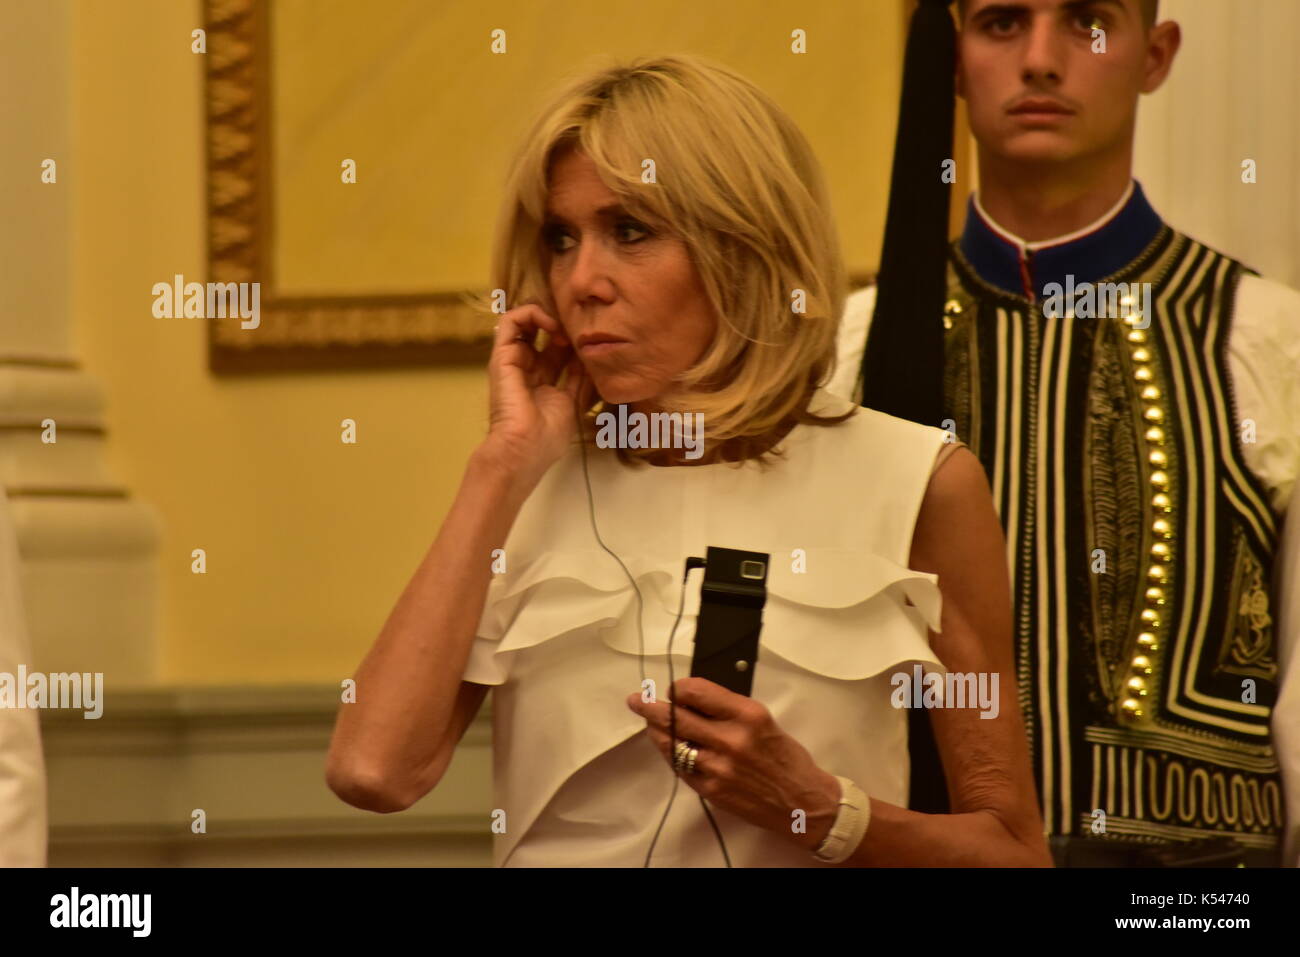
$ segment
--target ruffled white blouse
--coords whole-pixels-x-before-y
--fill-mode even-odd
[[[906,568],[916,517],[946,433],[865,408],[837,426],[798,425],[782,441],[785,457],[764,473],[754,464],[633,468],[619,462],[612,450],[587,449],[596,520],[602,538],[626,565],[643,594],[644,666],[662,701],[669,686],[668,641],[681,597],[684,561],[711,545],[770,553],[771,559],[753,694],[827,772],[852,778],[870,796],[905,806],[908,786],[907,714],[891,705],[891,676],[917,662],[941,671],[926,629],[939,630],[941,600],[936,576]],[[494,576],[464,675],[466,681],[493,686],[494,803],[505,832],[493,835],[496,866],[642,866],[674,786],[674,773],[645,733],[646,721],[625,706],[628,694],[641,691],[636,594],[618,563],[600,547],[593,534],[580,449],[575,446],[551,468],[522,508],[505,545],[505,571]],[[697,795],[683,780],[654,849],[651,866],[726,866]],[[710,805],[734,866],[822,866],[792,840]],[[685,677],[690,670],[701,573],[695,572],[686,587],[684,612],[672,644],[673,676]],[[844,412],[851,403],[820,390],[812,406],[824,413]]]

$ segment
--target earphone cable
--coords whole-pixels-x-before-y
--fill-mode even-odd
[[[644,656],[644,635],[642,623],[644,604],[640,588],[620,557],[607,546],[600,534],[596,522],[593,491],[591,486],[585,437],[579,399],[575,397],[574,408],[592,529],[599,546],[617,561],[636,593],[638,605],[637,625],[638,629],[638,654],[642,682],[641,687],[643,695],[647,680]],[[703,560],[688,558],[684,572],[678,612],[670,633],[667,653],[669,673],[670,705],[670,747],[674,753],[677,743],[674,700],[671,696],[671,689],[674,681],[672,663],[672,643],[683,614],[686,584],[691,568],[703,566]],[[680,778],[674,769],[673,774],[673,787],[666,807],[646,856],[644,867],[649,867],[652,854],[674,802]],[[723,838],[703,795],[697,795],[718,841],[727,867],[732,867]]]

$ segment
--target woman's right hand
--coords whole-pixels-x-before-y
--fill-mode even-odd
[[[558,320],[546,313],[539,304],[529,302],[502,314],[496,328],[492,353],[488,364],[490,397],[489,433],[481,448],[531,486],[560,458],[576,431],[574,404],[587,383],[584,371]],[[539,329],[551,335],[547,346],[539,352],[534,345]],[[558,384],[567,372],[564,387]]]

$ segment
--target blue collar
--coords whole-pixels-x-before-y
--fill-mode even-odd
[[[1065,287],[1067,275],[1072,275],[1075,283],[1099,281],[1120,272],[1136,260],[1160,232],[1164,223],[1147,200],[1140,185],[1134,179],[1126,196],[1098,221],[1068,236],[1041,242],[1026,243],[993,223],[981,209],[974,195],[969,201],[964,229],[959,241],[960,251],[979,277],[1002,291],[1034,301],[1045,299],[1043,288],[1052,282]]]

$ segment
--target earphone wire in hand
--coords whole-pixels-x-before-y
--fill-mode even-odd
[[[643,690],[647,681],[644,657],[644,634],[642,624],[644,604],[640,588],[620,557],[607,546],[601,537],[596,522],[593,493],[590,479],[581,405],[582,390],[579,389],[574,402],[574,406],[591,522],[594,535],[601,548],[616,560],[636,592],[638,607],[637,620],[640,668]],[[670,633],[667,651],[670,697],[670,754],[674,753],[677,745],[675,714],[675,700],[670,696],[673,684],[672,646],[675,633],[683,615],[686,584],[692,567],[704,567],[701,559],[688,559],[684,571],[677,615]],[[649,867],[652,854],[672,806],[679,782],[679,774],[673,769],[673,789],[646,856],[644,867]],[[727,867],[732,867],[723,837],[703,795],[697,795],[718,841]]]

